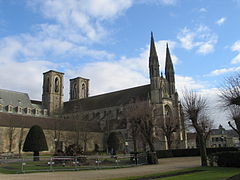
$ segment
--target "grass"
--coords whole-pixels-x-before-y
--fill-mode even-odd
[[[64,167],[62,162],[59,162],[59,164],[56,163],[50,167],[48,164],[49,160],[50,161],[49,157],[44,156],[44,157],[39,158],[42,160],[38,161],[32,161],[32,157],[31,159],[25,158],[24,160],[25,164],[23,167],[23,172],[22,169],[22,161],[16,162],[12,162],[0,164],[0,173],[9,174],[16,174],[24,172],[25,173],[41,172],[50,171],[63,171],[80,170],[101,169],[110,169],[128,167],[133,165],[130,160],[128,156],[128,158],[120,158],[117,164],[115,158],[100,158],[101,162],[99,166],[96,163],[96,159],[90,159],[85,163],[81,164],[80,166],[73,164],[73,161],[66,162],[65,166]]]
[[[195,170],[204,170],[201,172],[197,172],[189,174],[173,176],[169,177],[154,179],[155,180],[218,180],[230,177],[240,173],[240,168],[233,168],[215,167],[200,167],[198,168],[194,168],[186,169],[178,171],[174,171],[156,174],[149,175],[143,176],[136,176],[132,177],[122,178],[110,179],[113,180],[132,180],[141,178],[152,177],[157,177],[163,175],[168,175],[175,174],[179,172],[185,172]]]

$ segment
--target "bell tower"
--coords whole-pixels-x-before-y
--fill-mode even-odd
[[[89,79],[84,78],[80,77],[76,77],[78,78],[70,79],[70,100],[75,100],[80,99],[87,98],[89,93]]]
[[[63,106],[63,98],[64,94],[63,89],[64,88],[63,83],[63,79],[64,73],[59,72],[51,70],[50,71],[43,73],[43,87],[42,102],[43,108],[48,109],[49,115],[53,115],[60,114],[62,110]]]

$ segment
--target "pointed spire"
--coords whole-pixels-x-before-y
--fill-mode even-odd
[[[170,95],[174,93],[175,91],[175,77],[174,77],[175,75],[172,61],[169,48],[168,46],[168,42],[166,45],[166,56],[165,71],[165,76],[167,80],[169,83],[169,91]]]
[[[151,36],[150,49],[149,66],[150,72],[150,78],[155,77],[159,77],[159,65],[158,58],[155,45],[153,34],[153,32],[151,32]]]
[[[174,75],[174,70],[172,61],[169,48],[168,46],[168,42],[166,45],[166,57],[165,68],[165,72],[166,78],[168,73],[173,73]]]
[[[150,50],[150,57],[153,56],[157,56],[155,45],[153,34],[153,32],[151,32],[151,37]]]

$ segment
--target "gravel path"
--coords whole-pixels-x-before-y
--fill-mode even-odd
[[[159,159],[159,164],[157,165],[148,165],[136,167],[105,170],[99,170],[79,171],[57,172],[43,173],[21,174],[13,174],[15,175],[7,174],[9,175],[4,174],[0,174],[0,180],[104,180],[108,179],[121,177],[138,176],[157,173],[183,169],[185,168],[196,167],[200,166],[200,158],[198,157],[183,157],[185,158],[179,157],[181,158],[171,158]]]

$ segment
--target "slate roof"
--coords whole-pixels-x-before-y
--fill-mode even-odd
[[[150,95],[150,85],[148,84],[149,85],[145,85],[128,89],[113,92],[95,96],[90,97],[78,100],[74,100],[70,101],[64,103],[64,112],[67,113],[76,112],[80,110],[81,111],[86,111],[111,107],[116,106],[124,105],[128,103],[132,100],[134,99],[147,100],[147,99]]]
[[[35,100],[31,100],[32,108],[43,109],[42,102],[40,101]]]
[[[20,106],[24,108],[28,107],[32,107],[32,106],[31,102],[27,93],[18,92],[7,90],[0,89],[0,104],[4,105],[2,106],[12,105],[14,107]]]

